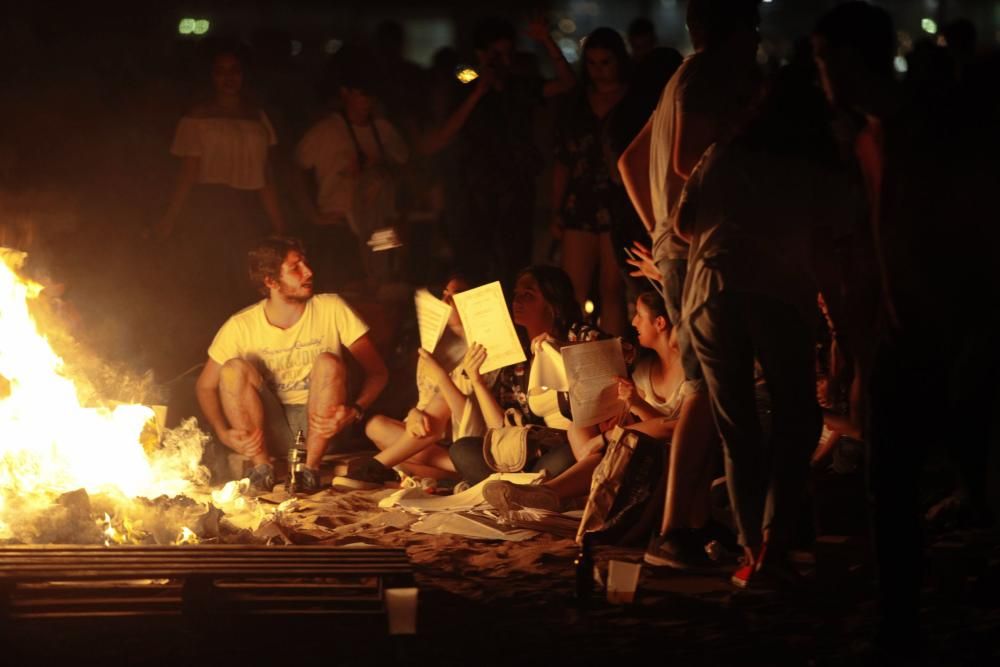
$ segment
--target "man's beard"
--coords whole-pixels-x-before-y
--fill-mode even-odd
[[[305,303],[313,296],[311,282],[307,288],[303,285],[298,288],[292,288],[283,282],[279,282],[279,294],[286,302],[295,303]]]

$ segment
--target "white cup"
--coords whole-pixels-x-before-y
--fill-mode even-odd
[[[612,604],[627,604],[633,602],[641,569],[641,563],[637,563],[614,560],[609,561],[606,593],[608,602]]]
[[[416,634],[417,607],[418,597],[418,589],[414,587],[408,588],[388,588],[384,590],[389,630],[390,635]]]

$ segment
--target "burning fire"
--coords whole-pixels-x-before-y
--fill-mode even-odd
[[[61,495],[80,490],[118,499],[96,528],[108,544],[139,540],[145,532],[117,510],[133,498],[186,495],[211,501],[203,487],[208,475],[200,463],[207,436],[197,429],[193,420],[165,436],[162,444],[148,445],[148,429],[154,418],[153,409],[140,404],[118,404],[85,394],[74,380],[70,370],[38,328],[29,305],[38,301],[44,286],[18,274],[26,256],[22,253],[0,247],[0,539],[17,538],[15,525],[40,508],[52,505]],[[168,542],[187,543],[198,540],[194,532],[186,527],[175,529]]]

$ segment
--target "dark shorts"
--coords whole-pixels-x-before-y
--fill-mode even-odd
[[[306,404],[294,405],[281,404],[277,397],[265,384],[257,391],[261,399],[264,415],[264,424],[266,441],[269,453],[282,458],[286,457],[289,449],[294,445],[297,433],[301,430],[304,438],[308,431],[308,423],[307,408]]]

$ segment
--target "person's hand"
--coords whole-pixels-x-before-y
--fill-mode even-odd
[[[558,341],[553,336],[548,333],[542,333],[537,336],[531,341],[530,346],[533,354],[538,354],[541,349],[542,344],[548,342],[558,349],[560,346]]]
[[[418,438],[423,438],[430,434],[432,427],[430,418],[426,413],[418,409],[414,408],[409,411],[404,422],[406,432],[413,437]]]
[[[479,69],[475,87],[473,90],[473,95],[480,99],[493,89],[495,85],[497,77],[493,68],[487,66]]]
[[[469,347],[462,361],[462,365],[470,380],[477,382],[481,380],[480,369],[484,362],[487,356],[486,348],[477,343],[473,342]]]
[[[219,440],[226,446],[235,451],[249,458],[253,458],[265,453],[263,431],[259,429],[251,431],[236,429],[226,429],[218,433]]]
[[[448,381],[448,374],[433,355],[422,348],[418,348],[418,354],[419,360],[423,365],[423,371],[432,382],[438,386]]]
[[[617,384],[618,398],[624,402],[630,407],[636,399],[641,397],[640,393],[632,380],[624,377],[616,376]]]
[[[543,12],[538,12],[531,16],[525,29],[525,34],[533,40],[540,43],[544,43],[552,40],[550,25]]]
[[[310,414],[308,420],[309,433],[315,434],[324,439],[329,439],[341,431],[349,425],[355,422],[357,418],[357,414],[353,407],[349,405],[340,405],[335,407],[329,416],[324,416],[316,414]]]
[[[626,259],[627,263],[636,269],[628,275],[635,277],[645,277],[657,283],[662,283],[662,277],[654,261],[650,250],[639,241],[633,241],[632,256]]]

